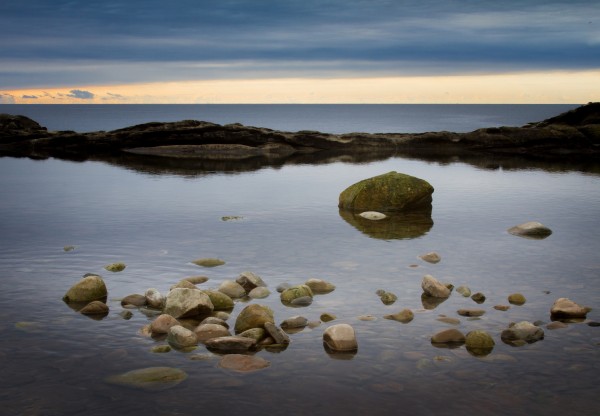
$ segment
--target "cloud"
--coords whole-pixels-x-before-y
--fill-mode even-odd
[[[13,96],[9,94],[0,94],[0,104],[15,104],[15,101],[14,96]]]
[[[34,95],[23,95],[22,98],[25,99],[38,99],[38,96]]]
[[[65,95],[68,97],[79,99],[93,99],[95,95],[95,94],[92,93],[88,91],[83,90],[73,89],[74,90],[70,90],[70,94]]]

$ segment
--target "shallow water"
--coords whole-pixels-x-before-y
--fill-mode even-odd
[[[156,175],[100,163],[2,158],[0,162],[0,262],[2,295],[0,305],[1,414],[48,415],[137,413],[169,415],[242,411],[248,414],[373,414],[443,414],[522,415],[574,412],[591,415],[597,407],[600,330],[585,323],[599,320],[600,244],[597,229],[600,212],[600,177],[582,172],[554,173],[542,170],[485,170],[458,163],[444,165],[403,159],[357,164],[300,165],[235,174],[216,173]],[[288,350],[277,353],[263,350],[256,353],[270,362],[269,368],[250,374],[237,374],[218,367],[219,357],[200,347],[194,352],[151,353],[152,346],[166,344],[138,333],[152,319],[135,310],[131,320],[122,320],[119,298],[154,287],[165,293],[172,284],[187,276],[206,275],[211,279],[201,286],[215,289],[224,279],[234,279],[246,269],[261,276],[273,293],[267,299],[252,301],[272,307],[277,322],[298,314],[317,321],[322,312],[336,313],[338,320],[293,334]],[[337,210],[337,195],[353,182],[393,170],[417,176],[434,185],[432,226],[425,227],[417,238],[376,239],[345,221]],[[509,323],[522,320],[550,322],[549,309],[556,298],[565,297],[594,308],[586,322],[569,324],[568,328],[545,331],[545,340],[518,348],[501,342],[500,333]],[[476,358],[463,348],[441,349],[430,345],[431,334],[451,326],[435,320],[441,315],[457,317],[457,308],[482,307],[488,312],[480,319],[460,318],[459,330],[486,329],[497,342],[491,355]],[[100,273],[108,285],[110,314],[98,322],[76,313],[60,300],[65,291],[85,273]],[[188,372],[188,379],[172,389],[152,393],[105,383],[108,376],[150,366],[172,366]],[[283,307],[274,288],[282,282],[301,283],[312,277],[328,280],[338,287],[333,293],[318,296],[308,308]],[[421,301],[421,279],[425,274],[484,293],[488,298],[482,306],[456,293],[434,309],[426,309]],[[332,323],[350,323],[356,330],[359,348],[355,356],[329,356],[322,347],[322,331]],[[545,240],[529,240],[507,234],[506,228],[533,219],[551,227],[553,234]],[[492,309],[514,292],[524,293],[527,303],[502,312]],[[416,319],[405,325],[382,317],[405,308],[414,310]],[[217,268],[201,268],[190,262],[198,257],[219,257],[227,263]],[[396,304],[384,306],[375,293],[380,288],[398,295]],[[443,261],[432,266],[417,257],[430,251],[440,252]],[[103,265],[123,260],[128,267],[121,273],[106,272]],[[245,303],[237,303],[229,321],[232,326]],[[243,216],[239,221],[221,221],[227,215]],[[359,315],[374,315],[375,321],[358,320]],[[76,246],[70,253],[62,250],[67,244]]]

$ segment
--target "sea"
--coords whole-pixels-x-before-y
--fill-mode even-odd
[[[395,157],[369,161],[348,158],[223,169],[217,164],[138,156],[81,160],[0,157],[0,415],[230,415],[340,415],[592,415],[598,412],[600,355],[600,163],[529,160],[511,157],[426,159]],[[147,122],[193,119],[223,124],[235,122],[285,131],[314,130],[333,133],[380,132],[470,131],[481,127],[518,126],[551,117],[578,105],[66,105],[48,106],[2,105],[0,112],[28,116],[51,130],[95,131],[116,129]],[[290,345],[280,348],[261,348],[248,354],[266,361],[267,367],[242,373],[224,364],[223,355],[200,344],[191,349],[178,349],[161,336],[149,336],[147,328],[159,312],[146,308],[125,308],[122,298],[154,288],[164,295],[182,279],[195,275],[209,278],[197,288],[214,290],[248,270],[260,276],[271,293],[263,299],[238,298],[226,321],[232,333],[238,313],[254,302],[271,308],[276,324],[295,316],[305,317],[311,325],[289,332]],[[394,170],[427,180],[434,188],[431,214],[378,221],[361,220],[338,209],[338,195],[351,184]],[[87,273],[101,275],[108,289],[108,316],[84,316],[61,300],[66,291]],[[283,284],[300,285],[313,277],[335,284],[334,292],[314,295],[311,304],[295,308],[281,302],[277,288]],[[483,351],[467,350],[464,345],[439,346],[430,342],[434,333],[453,328],[465,334],[479,329],[492,336],[494,347]],[[324,347],[323,333],[337,323],[353,327],[359,348],[353,353],[336,354]],[[422,295],[421,282],[426,275],[485,296],[483,303],[454,291],[447,300],[435,303]],[[531,321],[545,332],[542,340],[514,345],[502,340],[501,333],[514,322]],[[549,312],[555,300],[565,297],[592,309],[584,319],[555,323]],[[164,378],[136,385],[126,381],[132,373],[154,367],[177,369],[182,378]],[[511,235],[508,228],[529,221],[541,222],[553,231],[546,239],[529,239]],[[414,313],[413,320],[404,324],[388,317],[407,308]],[[225,263],[216,267],[197,266],[195,259],[215,258]],[[457,313],[462,308],[483,309],[482,317],[466,317]],[[510,294],[521,293],[527,301],[519,306],[507,301]],[[433,251],[440,255],[439,263],[428,263],[421,256]],[[398,300],[385,304],[377,293],[392,292]],[[111,273],[106,265],[122,261],[126,269]],[[193,330],[200,322],[188,318],[180,323]],[[331,322],[321,318],[325,313],[335,316]]]

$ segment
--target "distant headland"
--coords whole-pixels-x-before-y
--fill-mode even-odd
[[[310,160],[322,163],[328,160],[370,161],[395,156],[424,158],[479,157],[486,156],[519,157],[534,160],[573,162],[597,162],[600,154],[600,102],[587,104],[543,121],[533,122],[521,127],[501,127],[485,128],[466,133],[456,133],[444,131],[413,134],[403,133],[364,133],[330,134],[313,131],[286,132],[237,124],[221,125],[203,121],[187,120],[176,122],[153,122],[111,131],[80,133],[72,131],[50,131],[36,122],[24,116],[0,114],[0,156],[27,157],[40,159],[52,157],[71,160],[112,160],[125,157],[129,160],[139,157],[163,158],[200,161],[231,164],[235,162],[250,161],[255,165],[280,165],[289,160]]]

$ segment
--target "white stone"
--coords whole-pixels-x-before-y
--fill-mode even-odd
[[[366,211],[359,214],[360,217],[370,220],[376,220],[374,221],[381,220],[386,218],[388,217],[384,214],[379,212],[373,211]]]
[[[145,293],[146,300],[149,306],[153,308],[160,309],[162,309],[164,305],[165,301],[164,297],[157,289],[153,288],[149,288]]]
[[[337,324],[327,328],[324,332],[323,337],[324,342],[332,351],[339,352],[348,352],[357,350],[358,346],[354,328],[348,324]]]

